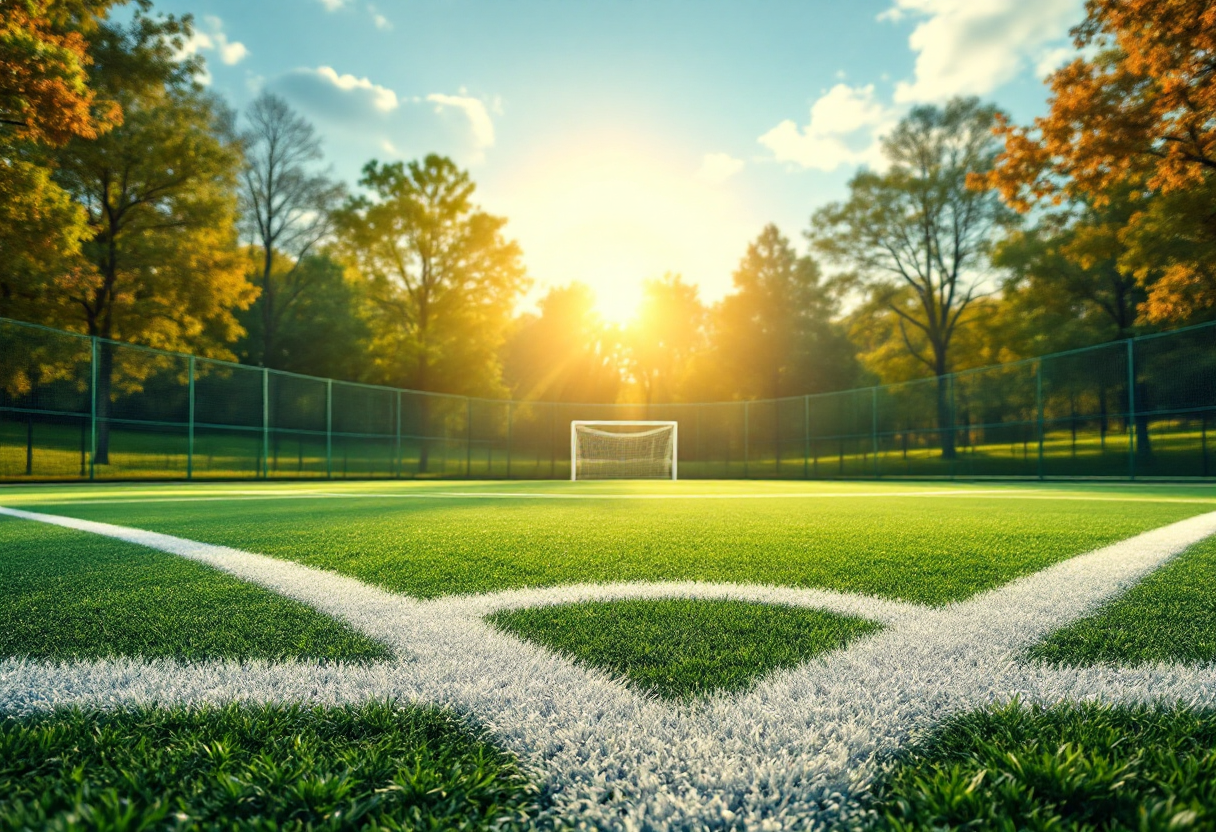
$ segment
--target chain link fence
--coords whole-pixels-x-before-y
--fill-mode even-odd
[[[696,404],[623,405],[517,402],[425,393],[323,379],[172,353],[0,319],[0,480],[411,478],[568,479],[571,420],[671,420],[680,423],[679,472],[683,478],[1208,478],[1216,475],[1209,447],[1209,425],[1216,425],[1216,323],[935,378],[871,388],[774,400]]]

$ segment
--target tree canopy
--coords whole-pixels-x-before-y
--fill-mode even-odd
[[[1142,202],[1123,232],[1129,245],[1120,260],[1149,290],[1145,310],[1150,320],[1178,322],[1212,314],[1216,307],[1216,233],[1210,221],[1212,199],[1216,196],[1216,57],[1216,7],[1203,0],[1087,0],[1085,21],[1072,32],[1081,55],[1047,79],[1051,90],[1050,111],[1027,128],[1001,122],[1005,148],[995,168],[983,181],[999,190],[1009,204],[1024,211],[1043,201],[1084,200],[1100,207],[1130,186]]]

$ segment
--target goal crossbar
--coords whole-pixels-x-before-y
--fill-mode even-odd
[[[571,480],[576,481],[579,477],[580,462],[584,461],[584,455],[580,453],[579,438],[580,432],[598,437],[608,441],[616,439],[648,439],[670,432],[671,439],[669,452],[670,480],[678,480],[678,423],[674,421],[642,420],[572,420],[571,425]],[[651,428],[651,430],[636,430],[618,433],[602,428]],[[666,458],[662,461],[652,457],[646,461],[667,467]],[[658,478],[652,474],[637,474],[638,478]],[[610,460],[599,460],[610,465],[615,463],[620,465],[620,461]],[[620,474],[618,478],[629,478],[629,474]],[[665,471],[663,477],[668,477]],[[614,476],[609,474],[605,478]]]

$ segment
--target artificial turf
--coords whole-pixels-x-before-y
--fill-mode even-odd
[[[24,520],[0,519],[0,656],[61,659],[125,656],[162,657],[184,660],[223,659],[311,659],[360,661],[389,658],[389,649],[309,607],[191,561],[118,540]]]
[[[137,491],[128,498],[120,491],[93,490],[86,499],[58,502],[54,493],[28,491],[10,505],[137,527],[267,554],[346,574],[383,587],[421,597],[584,582],[683,580],[727,581],[832,588],[936,605],[959,600],[1077,554],[1216,507],[1210,497],[1146,497],[1131,491],[1076,492],[1058,488],[994,489],[998,494],[943,495],[951,486],[929,485],[930,495],[909,494],[927,487],[889,484],[749,483],[614,484],[612,492],[595,483],[508,483],[473,484],[375,483],[314,496],[287,485],[227,495],[205,487]]]
[[[0,718],[0,829],[189,830],[461,830],[532,828],[540,804],[538,791],[520,771],[513,758],[473,734],[453,716],[439,710],[370,704],[351,708],[307,708],[296,706],[240,706],[102,711],[65,710],[33,716]]]
[[[1136,665],[1157,662],[1184,662],[1199,663],[1216,661],[1216,538],[1210,538],[1195,545],[1099,611],[1052,634],[1029,651],[1032,657],[1054,664],[1079,666],[1101,664]]]
[[[505,611],[489,617],[500,628],[532,640],[628,680],[635,687],[670,700],[718,692],[735,692],[748,687],[757,677],[777,669],[795,666],[881,628],[876,623],[814,609],[730,600],[664,599],[587,602]]]
[[[1013,704],[955,717],[922,744],[902,754],[876,792],[866,827],[906,832],[913,830],[1038,830],[1060,832],[1110,830],[1173,830],[1216,828],[1216,711],[1194,711],[1183,707],[1116,707],[1091,704],[1044,709]]]

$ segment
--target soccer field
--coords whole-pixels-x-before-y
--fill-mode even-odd
[[[86,828],[531,828],[582,824],[607,828],[804,828],[807,824],[876,828],[1210,828],[1216,820],[1216,598],[1216,489],[1210,486],[950,483],[616,482],[471,482],[13,486],[0,493],[0,830],[74,824]]]

